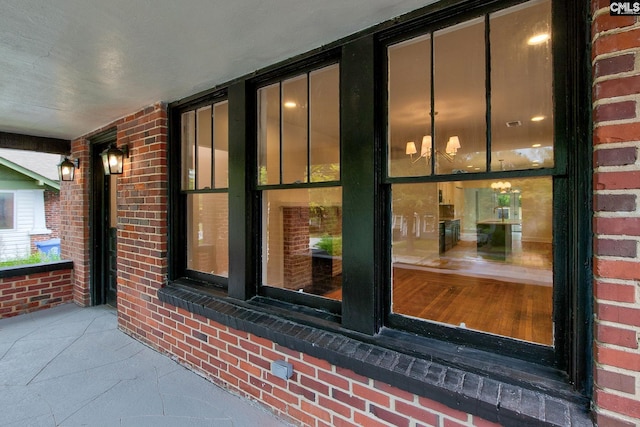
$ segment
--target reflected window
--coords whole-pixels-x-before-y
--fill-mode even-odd
[[[14,215],[15,211],[14,202],[14,192],[0,192],[0,229],[14,229]]]

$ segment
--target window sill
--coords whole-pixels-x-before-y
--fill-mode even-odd
[[[557,372],[539,366],[479,352],[387,329],[374,337],[370,337],[346,331],[337,324],[326,319],[318,319],[313,325],[309,315],[304,313],[290,313],[283,317],[283,308],[270,306],[262,301],[256,303],[239,301],[228,298],[223,292],[182,280],[171,283],[157,292],[161,301],[184,309],[230,327],[270,340],[293,350],[305,353],[361,375],[387,383],[398,388],[439,402],[450,407],[505,425],[534,425],[583,426],[592,425],[587,408],[588,400],[570,389]]]
[[[73,269],[73,262],[70,260],[59,260],[61,261],[56,261],[34,264],[26,264],[0,268],[0,278],[6,278],[39,273],[53,271],[69,269]]]

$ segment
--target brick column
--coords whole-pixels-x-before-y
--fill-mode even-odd
[[[592,5],[593,18],[592,29],[594,148],[594,253],[595,325],[594,407],[599,426],[630,427],[640,425],[640,351],[638,343],[640,327],[640,258],[637,253],[640,237],[640,163],[637,158],[640,145],[640,118],[638,114],[640,95],[640,25],[636,16],[611,17],[609,11],[609,1],[594,1]]]
[[[283,227],[283,256],[284,260],[283,264],[284,287],[288,289],[296,289],[303,288],[311,284],[312,270],[312,261],[309,246],[309,208],[305,206],[303,207],[282,207]]]

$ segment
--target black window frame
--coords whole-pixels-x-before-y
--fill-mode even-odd
[[[381,108],[379,115],[385,118],[379,122],[385,125],[380,134],[387,135],[388,101],[388,47],[420,36],[429,35],[431,48],[430,105],[433,112],[435,98],[439,95],[433,93],[433,72],[437,60],[433,54],[434,36],[436,32],[470,20],[481,18],[484,26],[485,67],[484,74],[486,101],[485,123],[486,141],[486,171],[446,174],[437,172],[435,166],[436,156],[431,156],[431,171],[423,176],[391,176],[388,167],[388,145],[385,137],[382,146],[383,168],[381,183],[386,214],[385,225],[391,223],[391,187],[395,184],[430,183],[443,183],[453,181],[500,180],[535,177],[550,177],[553,181],[553,214],[554,280],[553,301],[554,325],[558,325],[562,307],[566,306],[566,264],[567,243],[560,237],[566,234],[566,225],[563,215],[565,206],[567,186],[564,182],[567,178],[567,167],[566,144],[557,141],[565,141],[564,134],[558,135],[563,128],[565,113],[554,107],[554,166],[545,168],[491,171],[491,78],[490,14],[528,1],[514,1],[475,11],[470,10],[438,20],[432,20],[408,33],[396,29],[380,35],[378,39],[382,72],[378,103]],[[506,355],[516,356],[525,360],[556,366],[560,366],[563,357],[556,358],[554,348],[531,342],[517,341],[511,338],[443,325],[423,319],[415,319],[392,311],[391,256],[391,241],[390,226],[384,240],[385,325],[394,328]],[[563,348],[566,337],[561,327],[555,329],[555,346]],[[553,77],[555,82],[562,70],[557,70],[554,63]],[[432,115],[430,135],[434,131],[435,121]],[[554,43],[558,34],[552,30]],[[556,57],[554,44],[552,55]],[[557,14],[552,11],[552,19]]]
[[[215,103],[228,101],[227,89],[223,88],[202,96],[197,96],[174,104],[170,110],[169,123],[171,135],[171,141],[176,141],[170,148],[168,153],[169,159],[175,159],[180,166],[169,170],[170,181],[177,184],[170,191],[171,202],[170,213],[171,234],[174,239],[174,248],[181,247],[181,249],[174,251],[170,259],[169,269],[170,273],[169,277],[180,277],[206,284],[224,291],[228,286],[228,277],[205,273],[200,271],[189,269],[187,265],[187,223],[184,219],[188,216],[187,207],[187,194],[210,194],[229,193],[229,187],[224,188],[192,189],[182,189],[183,174],[182,165],[182,122],[181,118],[183,114],[191,111],[195,112],[196,128],[197,135],[197,110],[211,105],[212,116]],[[211,178],[213,183],[215,166],[212,165]],[[197,170],[197,152],[194,160]],[[216,160],[212,156],[212,163]]]
[[[282,135],[280,135],[280,143],[279,184],[258,184],[258,164],[257,153],[258,149],[257,124],[257,95],[259,90],[276,83],[280,85],[280,95],[282,95],[282,83],[288,79],[303,75],[307,76],[307,90],[309,83],[309,77],[313,72],[332,65],[338,65],[342,76],[341,55],[339,49],[329,49],[319,54],[274,70],[251,80],[250,85],[250,96],[253,101],[250,118],[253,122],[253,135],[247,139],[248,149],[254,151],[255,163],[250,164],[255,173],[247,175],[247,179],[251,178],[251,188],[255,195],[255,205],[258,210],[254,211],[254,247],[258,256],[254,258],[257,265],[254,272],[255,284],[255,296],[265,303],[277,305],[277,301],[282,301],[288,309],[299,310],[306,312],[310,310],[321,310],[315,315],[339,322],[342,310],[342,301],[331,300],[320,296],[267,286],[263,286],[261,249],[262,245],[261,212],[263,191],[276,190],[325,188],[342,188],[342,161],[343,157],[342,142],[342,120],[340,120],[340,179],[320,182],[311,182],[311,175],[307,176],[307,182],[293,183],[282,183]],[[311,140],[307,139],[307,161],[309,165],[309,152]],[[342,83],[340,81],[339,94],[341,100]],[[307,117],[309,118],[310,106]]]
[[[483,341],[484,335],[464,330],[458,337],[444,337],[436,328],[400,324],[389,317],[390,295],[386,262],[390,245],[389,227],[390,181],[385,178],[386,108],[385,50],[390,40],[408,39],[424,33],[427,28],[434,30],[526,2],[522,0],[461,0],[433,4],[315,50],[232,81],[222,86],[171,104],[169,108],[169,231],[168,284],[186,285],[198,293],[298,322],[426,360],[433,360],[491,377],[508,375],[510,381],[550,392],[562,382],[585,398],[592,394],[591,257],[591,144],[590,110],[583,107],[590,104],[590,81],[588,5],[556,0],[552,2],[555,127],[567,139],[561,142],[556,134],[556,172],[563,177],[554,181],[554,213],[563,210],[568,214],[553,220],[559,231],[553,243],[563,244],[566,257],[554,266],[564,282],[554,299],[556,330],[556,346],[552,351],[534,344],[514,344],[514,340],[498,338],[488,347]],[[340,117],[341,183],[343,194],[343,295],[340,311],[288,291],[269,293],[260,291],[260,191],[257,185],[256,93],[258,88],[331,62],[340,63]],[[187,274],[183,217],[185,204],[180,191],[180,113],[202,105],[222,94],[229,100],[229,275],[227,292],[208,292],[225,285],[211,278]],[[521,171],[471,173],[468,179],[505,178],[523,176]],[[431,180],[441,181],[453,175],[436,175]],[[530,176],[547,175],[548,171],[533,171]],[[567,397],[565,389],[557,394]]]

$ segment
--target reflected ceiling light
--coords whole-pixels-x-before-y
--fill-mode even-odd
[[[411,141],[406,143],[406,151],[405,149],[406,154],[411,156],[411,157],[413,161],[413,154],[416,154],[417,152],[416,146],[414,141]]]
[[[297,107],[297,103],[293,101],[287,101],[283,103],[286,108],[293,108]]]
[[[422,137],[421,150],[421,157],[426,157],[428,161],[429,158],[430,159],[432,152],[432,141],[431,136],[427,135],[426,135]]]
[[[533,161],[532,166],[536,167],[540,165],[538,164],[540,163],[534,162]]]
[[[450,155],[451,156],[455,156],[457,152],[458,149],[461,148],[460,142],[458,136],[451,136],[448,141],[445,150],[446,154]]]
[[[427,167],[430,163],[430,161],[433,154],[432,141],[432,137],[429,135],[424,135],[422,139],[420,152],[420,156],[414,160],[412,155],[417,154],[417,148],[414,141],[410,141],[406,143],[405,154],[411,156],[412,164],[425,157]],[[454,154],[444,153],[438,150],[435,151],[436,154],[444,158],[449,162],[453,162],[453,157],[452,157],[460,146],[459,141],[457,143],[457,149],[455,141],[451,144],[453,144],[450,148],[451,140],[447,144],[447,150],[452,149]],[[451,137],[454,138],[458,137]]]
[[[539,143],[535,143],[537,144],[533,144],[532,147],[535,148],[541,147],[541,144]]]
[[[546,117],[542,115],[538,115],[540,116],[535,116],[530,119],[532,122],[536,122],[543,121]]]
[[[469,165],[466,167],[470,168],[473,168],[473,165]]]
[[[506,193],[511,192],[511,183],[507,181],[506,182],[498,181],[499,182],[495,182],[491,183],[491,189],[502,194]]]
[[[527,43],[530,45],[536,45],[541,44],[545,42],[550,39],[550,34],[548,33],[541,33],[535,35],[528,39]]]
[[[60,181],[74,181],[75,169],[79,169],[79,159],[72,160],[67,157],[65,157],[63,161],[58,165],[58,175]]]

